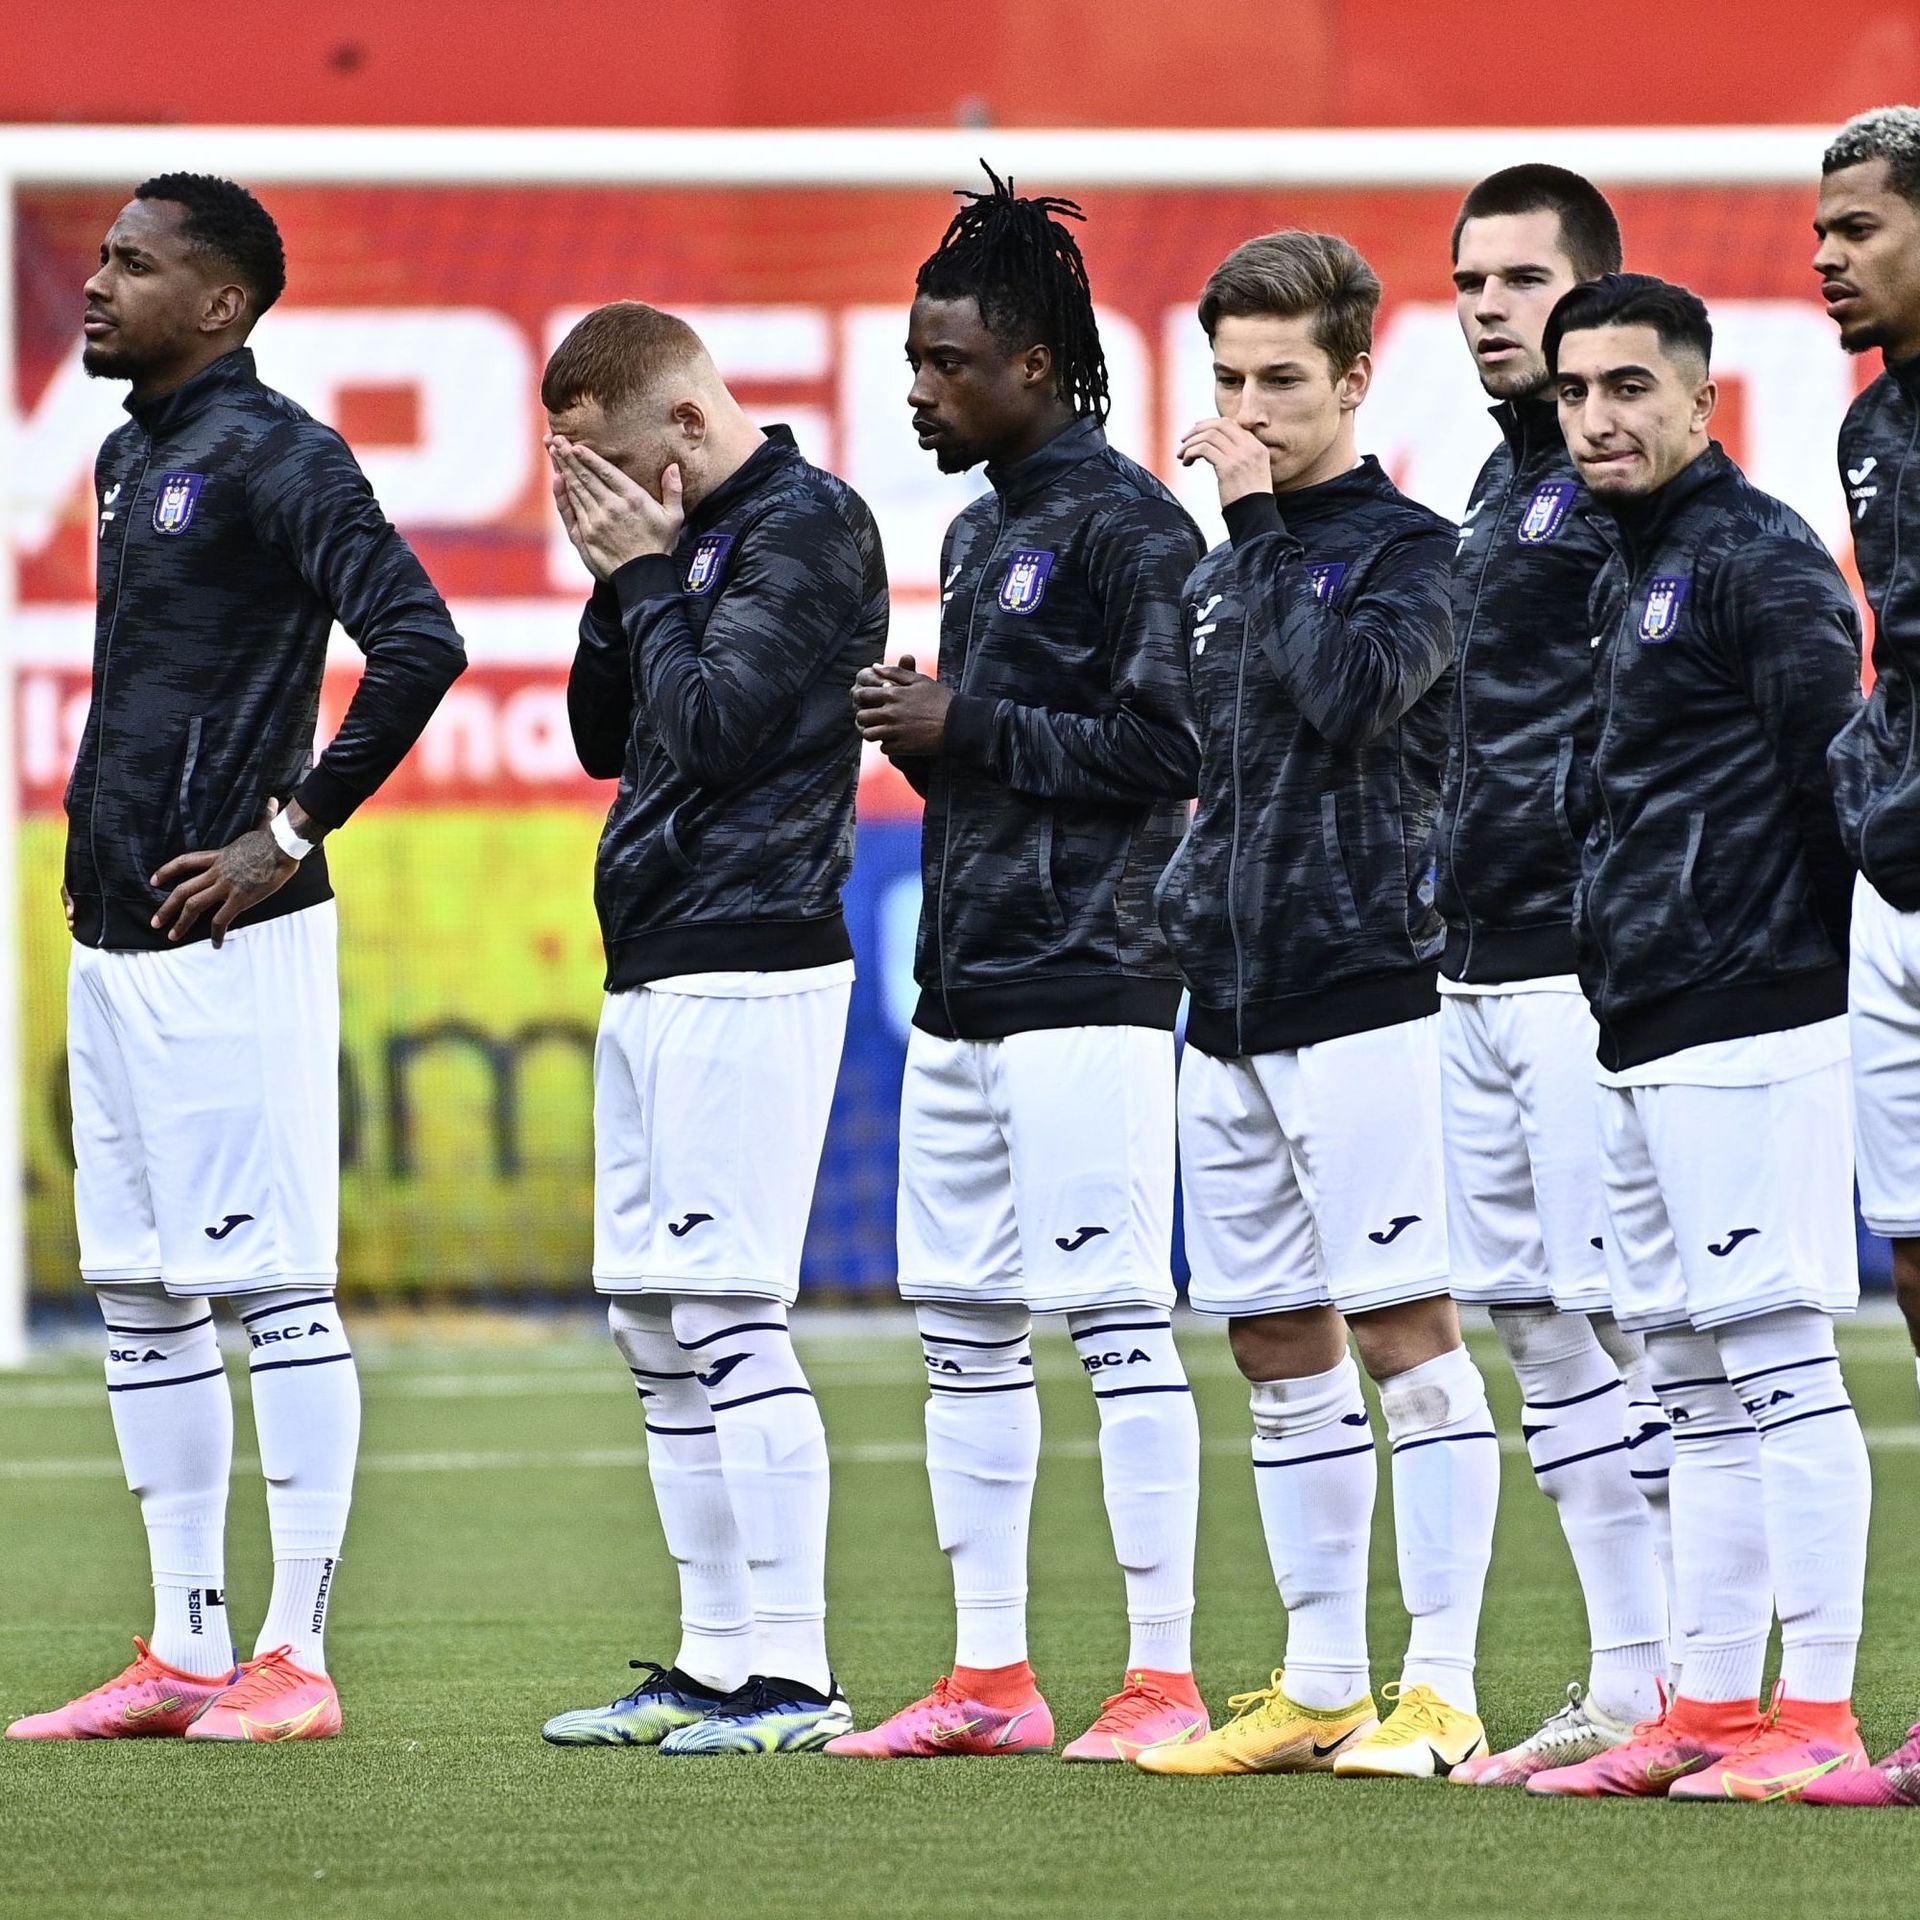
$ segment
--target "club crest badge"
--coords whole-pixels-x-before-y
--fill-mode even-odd
[[[1330,604],[1338,593],[1348,570],[1347,562],[1330,561],[1309,564],[1308,572],[1316,598],[1323,603]]]
[[[1639,626],[1639,637],[1644,643],[1659,643],[1668,640],[1677,628],[1690,585],[1688,576],[1658,576],[1651,581]]]
[[[1578,492],[1573,482],[1549,481],[1537,488],[1519,525],[1517,537],[1520,544],[1544,544],[1554,539],[1564,522]]]
[[[685,579],[685,589],[690,595],[706,595],[716,584],[733,539],[732,535],[715,533],[704,536],[697,544],[689,562]]]
[[[1031,614],[1040,607],[1044,599],[1055,555],[1049,550],[1016,550],[998,592],[998,605],[1006,612],[1023,615]]]
[[[206,475],[187,472],[169,472],[161,476],[152,521],[155,531],[163,535],[177,536],[185,532],[191,521],[199,493],[204,485]]]

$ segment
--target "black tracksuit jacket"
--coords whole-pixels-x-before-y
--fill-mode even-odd
[[[1238,500],[1225,510],[1231,541],[1208,554],[1185,586],[1189,668],[1204,741],[1198,805],[1190,829],[1161,885],[1160,919],[1192,994],[1186,1039],[1206,1054],[1231,1057],[1289,1049],[1422,1017],[1437,1010],[1437,959],[1446,935],[1431,888],[1433,833],[1451,709],[1452,619],[1448,587],[1454,527],[1399,492],[1371,456],[1346,474],[1311,488]]]
[[[1031,1029],[1092,1025],[1174,1027],[1181,983],[1153,915],[1153,889],[1180,839],[1198,768],[1198,745],[1182,651],[1179,593],[1203,545],[1191,520],[1154,476],[1109,447],[1097,422],[1082,418],[1024,460],[986,473],[994,489],[957,516],[944,543],[939,679],[954,689],[942,756],[902,764],[926,800],[922,846],[923,901],[914,969],[921,993],[913,1024],[942,1038],[992,1039]]]
[[[844,482],[805,461],[787,428],[775,426],[749,460],[689,513],[673,554],[637,557],[596,588],[584,613],[567,695],[577,754],[589,775],[620,780],[600,841],[594,884],[611,992],[689,971],[794,971],[852,957],[840,896],[851,866],[860,748],[850,697],[856,672],[881,658],[888,625],[887,581],[878,530],[866,505]]]
[[[1482,468],[1460,529],[1451,578],[1457,659],[1453,728],[1438,834],[1437,900],[1448,930],[1440,971],[1450,979],[1484,985],[1574,972],[1578,963],[1571,914],[1581,850],[1575,823],[1594,739],[1590,596],[1610,548],[1583,509],[1588,501],[1562,437],[1554,402],[1534,399],[1492,408],[1503,441]]]
[[[1920,456],[1920,358],[1888,367],[1852,404],[1839,437],[1839,467],[1850,505],[1855,557],[1873,616],[1872,657],[1876,680],[1862,712],[1835,742],[1829,760],[1843,837],[1856,865],[1887,901],[1902,912],[1920,910]]]
[[[1592,763],[1593,813],[1575,905],[1582,981],[1599,1022],[1599,1062],[1610,1071],[1629,1068],[1693,1045],[1788,1029],[1844,1013],[1851,867],[1841,841],[1826,763],[1830,743],[1859,709],[1860,633],[1855,605],[1836,565],[1809,526],[1781,502],[1757,490],[1716,444],[1651,497],[1591,513],[1614,550],[1595,587],[1597,745]]]
[[[92,700],[66,798],[69,827],[65,870],[77,941],[100,948],[164,950],[174,943],[149,924],[165,893],[149,877],[179,853],[221,847],[260,823],[266,799],[294,799],[323,827],[339,827],[400,763],[465,661],[446,607],[410,549],[385,518],[344,439],[258,380],[250,351],[232,351],[159,401],[126,404],[131,420],[106,438],[96,464],[98,572]],[[312,755],[329,632],[336,620],[366,653],[366,669],[336,736],[315,765]],[[234,922],[241,928],[332,897],[323,849],[314,850],[284,887]],[[211,919],[202,916],[187,939],[208,938]]]

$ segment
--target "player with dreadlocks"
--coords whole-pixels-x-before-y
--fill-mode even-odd
[[[990,173],[991,191],[971,195],[920,272],[909,322],[910,404],[920,441],[949,473],[983,464],[992,489],[958,515],[944,542],[938,678],[918,674],[911,658],[861,674],[854,693],[860,725],[925,795],[918,986],[903,1092],[898,1222],[900,1290],[916,1309],[929,1376],[928,1463],[938,1536],[953,1568],[958,1626],[954,1671],[876,1730],[832,1741],[828,1752],[876,1758],[1033,1752],[1052,1746],[1054,1722],[1026,1660],[1027,1539],[1041,1433],[1029,1339],[1033,1312],[1062,1313],[1099,1405],[1104,1494],[1126,1586],[1131,1642],[1123,1685],[1063,1758],[1111,1762],[1208,1728],[1190,1668],[1199,1437],[1191,1395],[1170,1329],[1176,971],[1153,915],[1153,888],[1182,835],[1199,753],[1181,637],[1180,587],[1202,551],[1198,531],[1160,483],[1106,443],[1107,376],[1071,201],[1022,197]]]

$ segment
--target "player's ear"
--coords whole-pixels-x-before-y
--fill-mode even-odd
[[[1029,388],[1050,386],[1054,378],[1054,358],[1051,348],[1044,344],[1035,344],[1027,349],[1021,359],[1021,384]]]
[[[1343,412],[1355,410],[1363,403],[1370,389],[1373,373],[1373,365],[1370,354],[1361,353],[1337,382],[1340,408]]]
[[[203,303],[199,330],[210,333],[222,331],[244,318],[248,307],[246,291],[236,283],[226,283],[210,289]]]
[[[1708,378],[1700,383],[1693,397],[1691,425],[1694,431],[1704,431],[1717,408],[1718,391],[1716,382]]]
[[[696,400],[686,399],[675,404],[671,412],[675,440],[689,450],[701,446],[707,436],[709,423],[706,413]]]

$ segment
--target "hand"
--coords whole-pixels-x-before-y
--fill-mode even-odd
[[[60,892],[67,930],[71,936],[75,929],[75,909],[73,899],[63,880]]]
[[[1273,491],[1273,481],[1269,449],[1245,428],[1220,416],[1202,420],[1187,432],[1178,450],[1183,466],[1204,460],[1215,472],[1222,507],[1242,498]]]
[[[186,853],[168,862],[150,880],[155,887],[172,887],[149,923],[175,943],[183,939],[203,913],[212,911],[211,940],[216,949],[237,917],[271,896],[297,872],[300,864],[281,850],[267,826],[279,809],[277,802],[269,797],[259,826],[220,849]],[[300,818],[293,822],[303,838],[317,837],[310,822]]]
[[[860,670],[853,687],[856,724],[863,739],[878,744],[890,758],[930,757],[943,752],[947,711],[952,701],[952,690],[935,679],[918,673],[913,655],[903,655],[895,666],[880,665]]]
[[[684,524],[683,478],[678,464],[668,465],[661,477],[662,498],[656,502],[640,485],[585,444],[550,434],[545,443],[554,472],[552,490],[568,536],[595,578],[606,580],[625,563],[646,554],[671,554]]]

